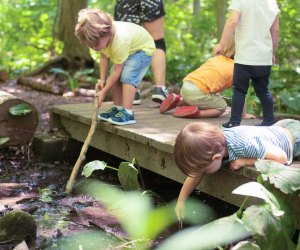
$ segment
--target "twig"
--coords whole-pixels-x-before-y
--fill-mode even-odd
[[[96,129],[97,125],[97,120],[99,108],[98,103],[98,99],[96,96],[94,99],[92,116],[92,120],[90,129],[86,139],[83,145],[79,156],[74,166],[70,177],[67,183],[65,192],[69,194],[71,193],[74,186],[75,180],[76,177],[82,162],[85,160],[87,150],[93,135]]]

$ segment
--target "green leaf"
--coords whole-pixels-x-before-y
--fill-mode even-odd
[[[295,96],[290,96],[286,91],[282,91],[281,93],[280,91],[280,96],[282,100],[282,102],[290,108],[294,110],[298,113],[300,113],[300,94],[299,94]]]
[[[258,250],[262,249],[255,243],[250,241],[242,241],[240,242],[230,249],[233,250]]]
[[[121,162],[119,166],[118,174],[118,178],[124,190],[140,190],[141,188],[138,180],[138,176],[139,172],[135,167],[133,163],[127,162]]]
[[[53,200],[51,196],[53,194],[51,189],[47,188],[43,188],[45,189],[39,189],[40,200],[47,203],[52,201]]]
[[[106,163],[103,161],[96,160],[91,162],[90,162],[86,164],[83,168],[82,175],[86,176],[84,177],[89,177],[94,172],[92,171],[99,170],[103,170],[107,167],[107,163]]]
[[[300,170],[299,168],[295,168],[289,167],[273,161],[262,160],[258,160],[257,162],[256,160],[255,167],[256,167],[259,172],[260,170],[263,180],[265,181],[269,180],[269,182],[286,194],[291,194],[296,192],[300,190]]]
[[[31,112],[32,110],[27,103],[20,103],[22,104],[18,104],[10,107],[9,109],[9,113],[16,116],[25,115]]]
[[[244,222],[245,226],[253,235],[261,249],[279,249],[294,250],[295,246],[288,234],[287,230],[282,222],[283,216],[275,216],[270,210],[268,204],[263,206],[252,206],[246,209],[243,214],[242,221]]]
[[[264,200],[269,206],[275,216],[281,216],[285,213],[279,208],[281,208],[280,204],[276,197],[261,184],[256,182],[251,182],[244,184],[235,189],[232,193],[234,194],[238,194],[247,196],[251,196],[259,198]]]
[[[0,145],[4,144],[10,140],[10,138],[6,137],[0,137]]]
[[[205,225],[199,228],[194,227],[182,230],[178,233],[173,235],[167,239],[159,246],[157,250],[184,250],[213,249],[219,246],[223,246],[246,238],[252,235],[245,229],[243,224],[239,221],[235,214],[230,216],[219,219]]]
[[[51,67],[50,72],[57,74],[62,74],[68,77],[69,78],[70,77],[68,72],[60,68],[52,68]]]

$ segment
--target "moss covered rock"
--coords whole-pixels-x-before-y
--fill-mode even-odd
[[[35,221],[31,215],[23,211],[17,210],[11,212],[0,218],[0,243],[20,242],[24,240],[29,241],[35,239],[37,226]]]

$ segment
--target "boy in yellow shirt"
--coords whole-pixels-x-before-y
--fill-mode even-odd
[[[101,90],[96,94],[100,105],[104,99],[108,91],[112,88],[114,106],[105,112],[99,114],[99,119],[118,125],[124,125],[136,123],[132,109],[133,102],[136,90],[147,71],[151,63],[152,57],[155,51],[155,46],[154,41],[150,34],[142,27],[132,23],[115,21],[107,14],[98,9],[84,9],[79,12],[77,24],[75,30],[75,34],[80,41],[85,45],[90,48],[101,53],[100,66],[100,79],[95,88]],[[112,69],[108,78],[109,61],[113,63]]]

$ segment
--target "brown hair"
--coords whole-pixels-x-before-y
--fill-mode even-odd
[[[75,35],[84,45],[89,46],[97,43],[100,39],[104,37],[111,36],[113,32],[112,19],[110,15],[101,11],[100,9],[95,8],[93,9],[83,9],[79,11],[78,16],[78,20],[75,29]]]
[[[231,58],[233,58],[235,53],[235,39],[233,35],[232,37],[226,45],[222,54],[223,55],[226,57]]]
[[[226,143],[224,135],[222,130],[215,125],[207,123],[201,122],[192,122],[184,127],[178,135],[175,142],[174,153],[174,158],[177,165],[182,172],[188,176],[196,176],[203,171],[212,161],[212,157],[216,154],[221,152],[225,147]]]

